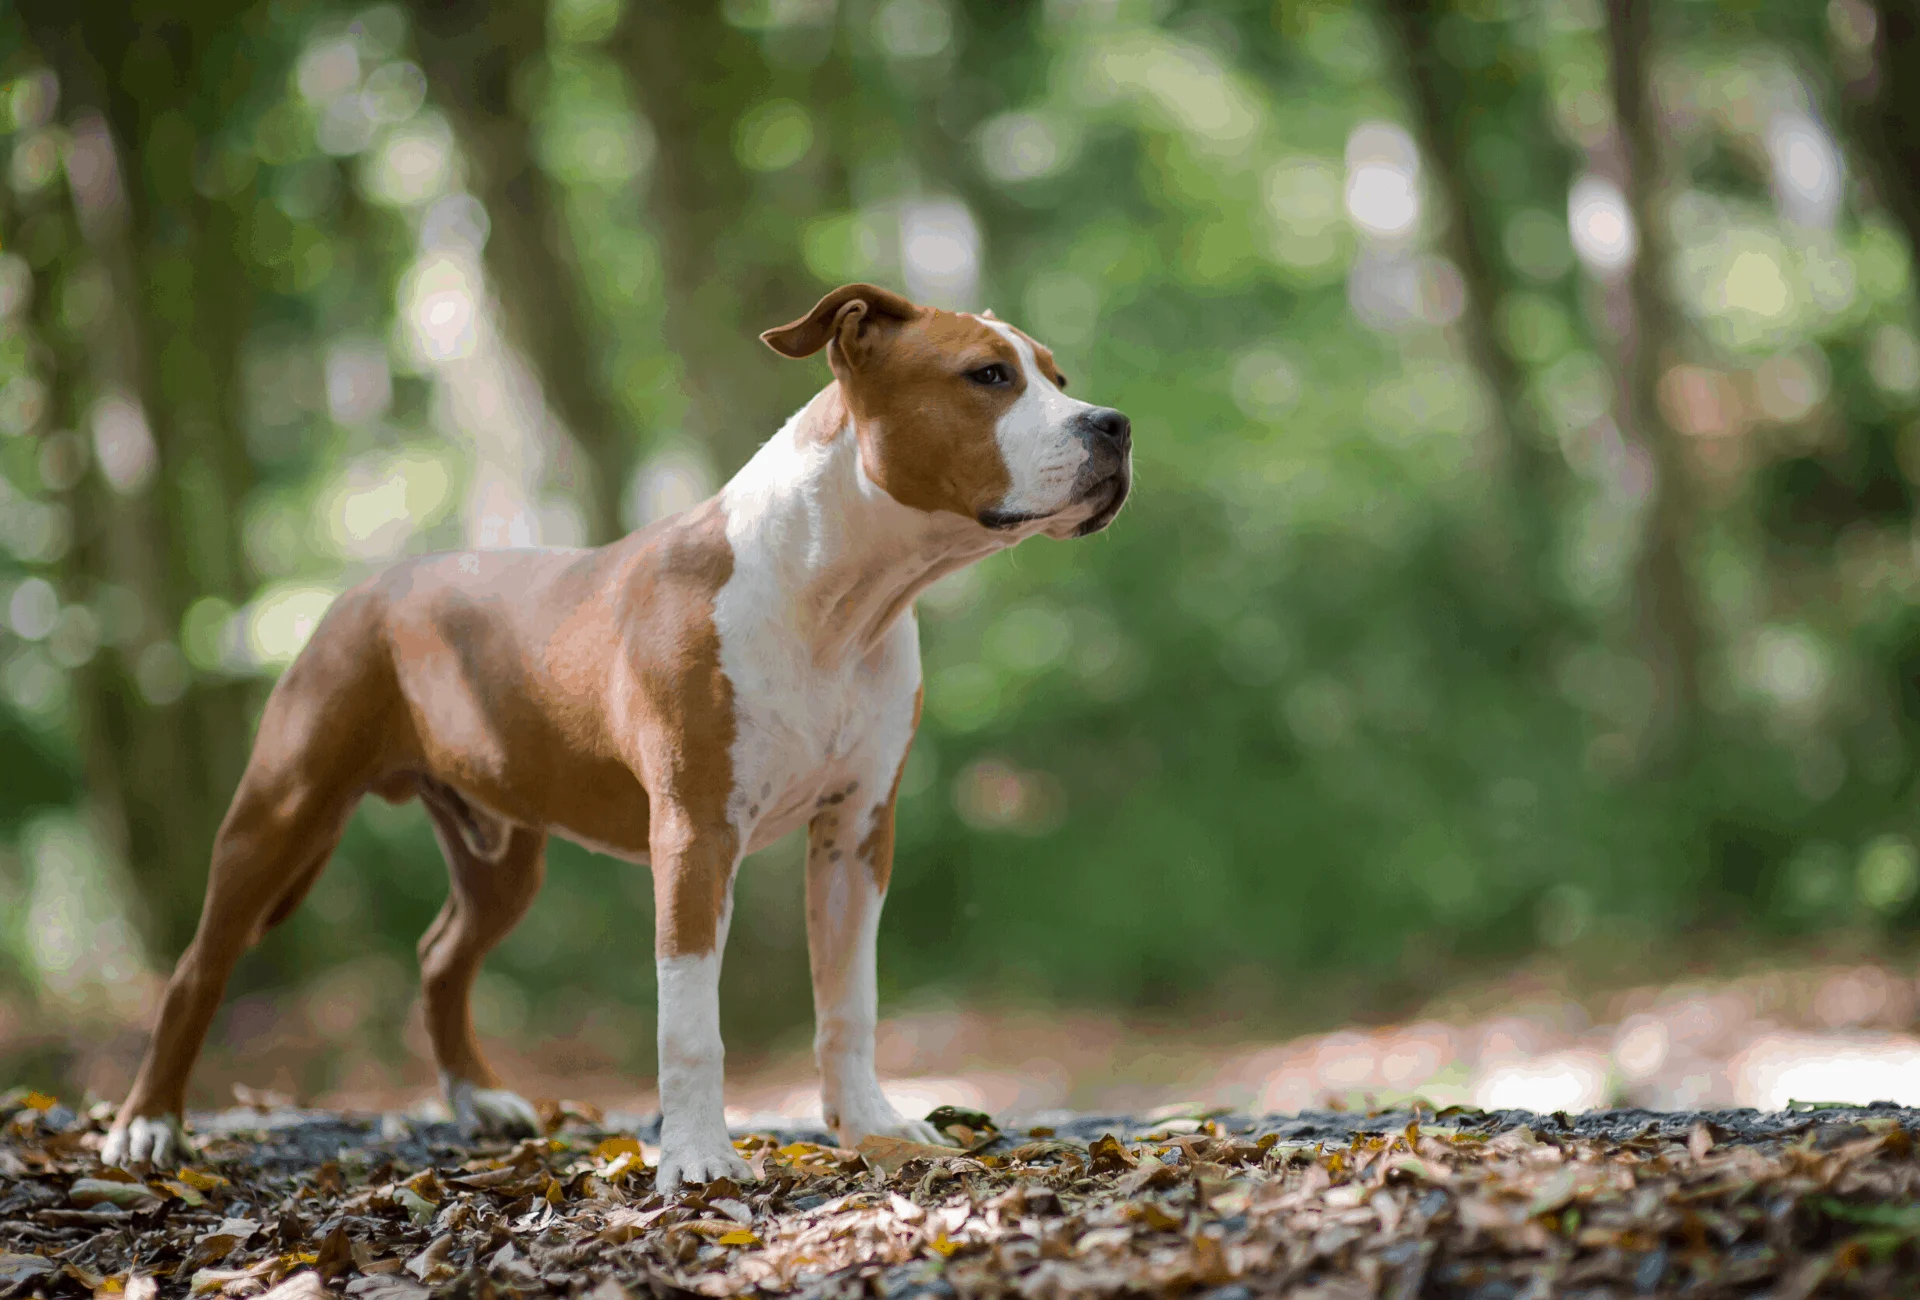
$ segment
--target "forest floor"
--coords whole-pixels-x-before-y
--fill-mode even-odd
[[[955,1296],[1465,1297],[1902,1295],[1920,1268],[1919,1111],[1890,1106],[1684,1112],[1613,1110],[1574,1115],[1458,1109],[1134,1118],[1091,1116],[1002,1131],[976,1112],[935,1111],[952,1149],[873,1139],[852,1152],[809,1130],[739,1133],[735,1144],[759,1176],[662,1197],[652,1187],[657,1124],[547,1106],[547,1137],[462,1144],[451,1127],[401,1116],[248,1109],[196,1116],[194,1163],[167,1171],[108,1169],[96,1159],[106,1107],[80,1116],[47,1097],[16,1092],[0,1103],[0,1296],[126,1300],[271,1296],[273,1300],[472,1300],[541,1295],[623,1300],[650,1295]]]

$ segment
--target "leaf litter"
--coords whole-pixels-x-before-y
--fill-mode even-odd
[[[634,1300],[644,1296],[968,1297],[1287,1296],[1328,1300],[1551,1296],[1885,1296],[1904,1293],[1920,1269],[1920,1113],[1887,1105],[1774,1113],[1609,1111],[1577,1116],[1443,1110],[1130,1120],[1084,1116],[1049,1127],[1003,1128],[981,1113],[941,1110],[928,1117],[952,1146],[875,1138],[846,1151],[818,1132],[749,1133],[734,1142],[758,1179],[722,1180],[666,1198],[654,1190],[657,1128],[611,1133],[596,1111],[548,1105],[546,1137],[462,1145],[450,1126],[282,1109],[199,1117],[195,1163],[167,1170],[107,1168],[97,1158],[109,1108],[76,1113],[43,1094],[0,1095],[0,1300],[251,1300],[501,1300],[522,1295]]]

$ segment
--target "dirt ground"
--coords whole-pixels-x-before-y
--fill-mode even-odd
[[[170,1170],[103,1168],[96,1157],[107,1107],[79,1115],[49,1097],[14,1092],[0,1108],[0,1297],[219,1298],[434,1300],[550,1294],[614,1300],[650,1295],[945,1296],[1480,1297],[1900,1295],[1920,1269],[1918,1112],[1889,1105],[1768,1112],[1608,1110],[1574,1116],[1463,1109],[1281,1115],[1079,1116],[1004,1132],[978,1112],[934,1112],[951,1148],[871,1140],[852,1152],[805,1128],[738,1133],[736,1143],[759,1177],[662,1198],[652,1185],[658,1122],[548,1105],[544,1137],[464,1144],[450,1126],[405,1117],[253,1108],[196,1116],[194,1163]]]

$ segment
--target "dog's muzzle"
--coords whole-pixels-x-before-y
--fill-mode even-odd
[[[1123,505],[1131,487],[1131,423],[1123,413],[1109,408],[1090,408],[1075,419],[1069,429],[1089,451],[1078,472],[1066,504],[1056,510],[1041,512],[982,511],[976,518],[987,528],[1004,531],[1063,515],[1091,504],[1094,512],[1071,533],[1077,538],[1105,529]]]
[[[1077,478],[1072,499],[1077,503],[1095,503],[1094,513],[1076,529],[1074,535],[1083,537],[1101,531],[1109,525],[1125,503],[1131,484],[1131,421],[1121,412],[1111,408],[1093,408],[1076,417],[1075,431],[1090,453]]]

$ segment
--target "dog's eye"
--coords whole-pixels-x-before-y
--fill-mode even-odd
[[[1064,391],[1068,386],[1068,381],[1066,375],[1057,373],[1054,378],[1055,386]]]
[[[1008,367],[1001,363],[994,363],[967,372],[967,377],[972,381],[983,386],[994,387],[1008,386],[1012,381],[1012,376]]]

